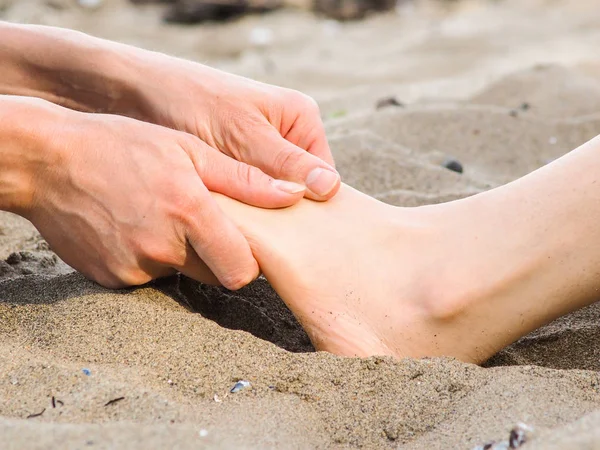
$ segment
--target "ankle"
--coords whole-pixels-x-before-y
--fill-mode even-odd
[[[489,290],[490,286],[485,286],[482,278],[476,278],[477,267],[473,265],[478,257],[474,260],[473,249],[466,247],[466,243],[461,241],[466,226],[461,219],[461,212],[456,204],[445,204],[411,208],[401,208],[400,214],[404,215],[403,226],[403,234],[409,230],[413,252],[408,254],[416,255],[412,262],[417,296],[423,316],[433,322],[447,323],[456,320],[466,313],[471,306],[484,296],[484,291]]]
[[[414,262],[413,276],[419,280],[418,302],[420,303],[421,331],[422,335],[443,336],[443,340],[435,341],[433,348],[425,343],[424,354],[452,356],[467,362],[481,363],[501,348],[509,344],[522,334],[520,330],[533,329],[533,318],[523,322],[524,313],[522,292],[531,291],[530,276],[537,266],[538,259],[529,260],[523,257],[519,246],[514,246],[503,234],[498,232],[498,219],[494,214],[487,197],[467,199],[447,204],[426,207],[414,212],[420,217],[421,226],[429,231],[416,241],[420,252],[411,252],[418,256]],[[517,328],[513,322],[514,317],[521,317],[521,322]]]

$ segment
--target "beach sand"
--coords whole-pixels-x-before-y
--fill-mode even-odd
[[[30,223],[18,217],[2,212],[0,222],[0,294],[0,434],[3,448],[335,448],[470,449],[493,440],[508,440],[510,430],[521,422],[535,429],[524,449],[600,449],[600,303],[548,324],[500,352],[483,367],[446,359],[343,358],[314,350],[302,328],[263,278],[236,293],[200,284],[183,277],[172,277],[137,289],[110,291],[88,281],[57,259]],[[107,0],[98,11],[79,8],[69,1],[0,1],[0,19],[64,26],[199,61],[258,79],[303,90],[319,100],[339,170],[347,183],[385,202],[408,206],[437,203],[471,195],[517,178],[571,150],[600,132],[600,10],[590,1],[482,1],[405,3],[398,11],[347,25],[323,20],[303,11],[285,11],[226,24],[183,27],[160,23],[160,6],[135,7],[123,1]],[[271,29],[272,43],[252,44],[252,29]],[[448,158],[456,158],[465,167],[462,175],[443,168],[441,162]],[[377,101],[391,96],[404,105],[376,108]],[[252,385],[236,393],[229,392],[238,380],[248,380]]]

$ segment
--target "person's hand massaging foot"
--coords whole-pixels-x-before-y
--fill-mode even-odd
[[[235,177],[239,163],[208,146],[192,135],[123,117],[81,113],[57,106],[40,99],[0,95],[0,121],[4,137],[2,149],[3,167],[0,178],[2,208],[29,218],[62,260],[108,288],[142,284],[177,270],[200,281],[216,283],[214,273],[222,284],[236,288],[247,283],[258,274],[258,267],[247,242],[238,229],[221,211],[210,195],[208,189],[234,194],[238,190],[243,194],[239,198],[251,201],[270,186],[258,178],[246,186]]]
[[[600,261],[600,183],[596,183],[600,169],[600,137],[554,162],[512,183],[472,197],[450,203],[416,208],[398,208],[380,202],[344,185],[337,196],[325,204],[304,200],[291,207],[280,210],[268,210],[252,207],[218,194],[213,194],[223,211],[242,229],[266,277],[306,330],[316,349],[349,356],[392,355],[396,357],[453,356],[465,361],[479,363],[528,332],[562,315],[598,300]]]
[[[256,167],[274,178],[296,182],[306,187],[305,196],[315,200],[331,199],[340,187],[340,178],[334,168],[334,162],[326,137],[318,106],[313,99],[299,92],[261,83],[196,64],[156,54],[142,62],[148,66],[146,72],[150,75],[140,80],[143,84],[137,88],[143,92],[149,107],[140,114],[141,119],[191,133],[198,136],[208,144],[235,159]],[[162,83],[164,91],[153,88],[157,83]]]
[[[304,196],[324,201],[334,196],[340,185],[315,102],[298,92],[259,83],[176,58],[94,38],[77,32],[41,26],[14,25],[0,22],[1,94],[21,96],[21,100],[0,94],[0,114],[3,120],[2,174],[5,182],[0,208],[28,216],[65,262],[107,287],[141,284],[177,269],[201,281],[217,281],[231,289],[238,289],[259,275],[259,268],[241,232],[225,217],[208,194],[208,189],[260,207],[277,208],[292,205]],[[72,109],[95,113],[110,113],[132,118],[78,113],[37,101],[23,101],[35,96]]]
[[[0,22],[0,58],[3,62],[3,77],[0,81],[0,93],[37,96],[73,109],[124,115],[193,134],[215,149],[257,168],[272,178],[295,182],[306,187],[306,196],[321,201],[333,197],[340,184],[324,131],[318,107],[314,100],[299,92],[266,84],[220,71],[192,62],[145,50],[92,37],[75,31],[39,26],[12,25]],[[298,200],[305,191],[300,186],[284,185],[283,190],[292,195],[283,203],[279,195],[266,192],[252,204],[271,207],[287,206]],[[249,177],[258,177],[258,171],[251,171]]]

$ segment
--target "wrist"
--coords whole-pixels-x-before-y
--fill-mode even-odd
[[[133,101],[135,108],[127,113],[120,111],[113,112],[170,128],[187,131],[193,130],[193,127],[186,126],[182,122],[188,119],[209,114],[206,108],[208,99],[219,98],[214,92],[221,86],[225,73],[201,64],[160,53],[136,48],[129,46],[130,53],[127,77],[122,78],[124,85],[129,86],[130,97]],[[182,112],[182,109],[190,108],[190,103],[194,104],[191,110]]]

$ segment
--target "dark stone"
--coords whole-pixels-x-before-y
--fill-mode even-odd
[[[527,442],[529,437],[533,430],[528,426],[524,424],[519,424],[514,427],[511,430],[509,438],[509,449],[517,449]]]
[[[38,257],[31,252],[25,251],[21,251],[10,254],[6,260],[7,264],[14,265],[24,262],[28,262],[37,261]]]
[[[442,166],[452,171],[463,174],[463,167],[461,163],[457,160],[452,158],[447,158],[442,164]]]
[[[282,5],[280,0],[233,0],[226,2],[215,0],[178,0],[173,2],[164,17],[165,22],[185,24],[194,24],[209,21],[225,21],[237,18],[245,14],[256,13],[264,13],[278,8]]]
[[[386,97],[381,99],[377,101],[376,105],[376,109],[378,110],[383,108],[392,106],[395,107],[403,107],[405,106],[402,102],[398,101],[395,97],[391,96],[392,97]]]
[[[11,265],[15,265],[21,262],[21,257],[19,253],[17,252],[13,253],[11,253],[5,261],[9,264]]]

